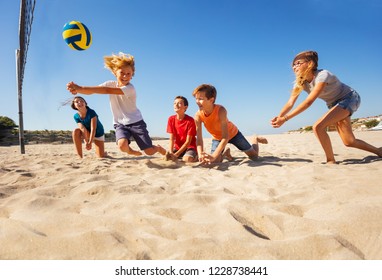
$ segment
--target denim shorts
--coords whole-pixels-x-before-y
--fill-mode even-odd
[[[134,139],[141,150],[144,150],[153,146],[152,141],[150,137],[148,132],[146,123],[142,119],[141,121],[131,124],[126,125],[118,124],[114,124],[116,140],[118,143],[118,140],[124,138],[131,142],[130,139],[132,138]]]
[[[343,97],[329,105],[328,106],[329,109],[337,105],[342,108],[349,111],[350,112],[350,116],[359,108],[361,101],[359,94],[355,91],[354,90],[350,92]]]
[[[197,158],[197,151],[195,149],[191,148],[189,149],[188,149],[181,154],[178,158],[183,158],[181,157],[187,156],[195,158]],[[177,151],[178,150],[173,150],[173,153],[176,153]]]
[[[230,139],[228,143],[232,144],[236,147],[241,151],[245,152],[250,150],[251,148],[252,150],[252,146],[242,134],[239,130],[238,133],[231,139]],[[215,151],[221,141],[222,140],[218,140],[214,139],[212,140],[211,153],[211,154]]]

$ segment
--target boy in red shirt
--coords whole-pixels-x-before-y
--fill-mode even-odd
[[[185,113],[188,107],[188,101],[185,97],[181,96],[177,96],[174,101],[174,110],[176,114],[171,116],[168,118],[167,131],[170,135],[170,151],[165,157],[173,160],[177,160],[179,158],[186,162],[193,162],[197,161],[196,140],[196,128],[195,124],[194,119]]]

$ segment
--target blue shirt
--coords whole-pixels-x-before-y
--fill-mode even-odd
[[[98,116],[95,111],[87,107],[87,111],[86,115],[84,119],[81,119],[81,118],[78,112],[74,115],[74,119],[76,123],[80,123],[83,124],[86,129],[90,132],[91,130],[91,120],[93,117],[97,117],[97,125],[96,130],[95,137],[100,137],[104,135],[104,130],[103,126],[98,117]]]

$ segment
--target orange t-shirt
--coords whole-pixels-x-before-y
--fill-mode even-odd
[[[205,115],[203,111],[199,111],[198,114],[200,119],[204,124],[208,132],[212,135],[213,139],[221,141],[222,137],[222,132],[221,125],[219,119],[219,110],[221,107],[221,105],[215,105],[212,113],[208,116]],[[238,133],[238,129],[233,123],[228,120],[228,138],[229,140],[233,138]]]

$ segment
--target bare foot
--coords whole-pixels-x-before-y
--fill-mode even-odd
[[[256,137],[257,142],[263,144],[268,144],[268,140],[266,138],[262,137]]]
[[[166,151],[167,152],[162,146],[158,145],[157,146],[157,150],[160,154],[165,155],[166,155]]]
[[[102,158],[109,157],[106,151],[104,153],[99,155],[97,153],[97,157]]]
[[[326,162],[323,164],[336,164],[336,161],[334,157],[326,157]]]
[[[223,154],[222,153],[223,158],[227,158],[229,161],[233,161],[234,159],[230,153],[230,148],[226,148],[226,149]]]
[[[139,151],[134,150],[134,149],[131,148],[126,152],[130,155],[139,156],[143,154]]]
[[[379,153],[378,151],[377,155],[380,157],[382,157],[382,147],[378,148]]]

